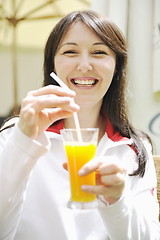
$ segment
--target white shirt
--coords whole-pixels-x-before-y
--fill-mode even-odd
[[[16,124],[16,127],[3,131],[0,135],[0,240],[93,240],[160,240],[160,228],[158,220],[158,203],[156,197],[156,191],[153,195],[156,185],[156,178],[154,166],[149,143],[145,142],[149,157],[144,177],[134,176],[127,176],[127,184],[122,198],[114,204],[108,206],[99,201],[99,207],[91,210],[70,210],[66,206],[70,196],[68,173],[62,165],[66,160],[61,137],[58,133],[46,132],[36,141],[29,138],[22,133]],[[129,145],[133,143],[131,139],[114,142],[105,134],[99,143],[97,149],[97,157],[110,155],[115,157],[127,165],[129,174],[137,167],[136,159],[136,155]]]

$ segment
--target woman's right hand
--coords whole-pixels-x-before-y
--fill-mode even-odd
[[[31,138],[36,139],[43,132],[54,122],[60,119],[69,117],[75,112],[79,111],[79,106],[74,103],[75,92],[69,89],[65,89],[61,87],[57,86],[49,85],[50,86],[43,87],[37,90],[31,91],[29,92],[22,102],[19,121],[19,127],[24,134]]]

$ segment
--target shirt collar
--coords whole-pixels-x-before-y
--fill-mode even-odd
[[[108,135],[108,139],[109,137],[112,141],[117,142],[122,141],[129,140],[128,138],[121,135],[120,132],[116,130],[108,119],[106,119],[106,134]],[[50,132],[54,132],[55,133],[60,134],[60,130],[64,128],[64,124],[63,120],[59,121],[58,122],[58,123],[54,125],[51,125],[46,131]]]

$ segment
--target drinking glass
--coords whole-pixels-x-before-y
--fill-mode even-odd
[[[71,196],[67,206],[72,209],[87,209],[94,208],[98,205],[97,201],[96,196],[95,194],[89,193],[84,192],[81,188],[82,185],[95,185],[95,172],[90,173],[86,176],[78,176],[78,172],[80,168],[94,157],[96,153],[96,149],[98,138],[98,132],[99,132],[98,128],[85,128],[83,129],[79,129],[80,133],[77,133],[77,129],[63,129],[61,130],[61,134],[63,141],[67,159],[70,182],[70,186]]]

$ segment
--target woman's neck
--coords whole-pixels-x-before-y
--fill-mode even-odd
[[[99,141],[103,135],[104,135],[106,127],[106,123],[104,118],[102,116],[100,112],[100,109],[96,110],[96,108],[90,109],[86,108],[88,109],[80,109],[78,113],[77,113],[81,129],[82,128],[99,128]],[[74,118],[72,117],[64,120],[64,124],[65,128],[75,128]]]

